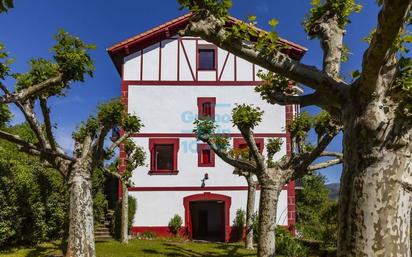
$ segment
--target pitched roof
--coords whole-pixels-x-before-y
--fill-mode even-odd
[[[119,73],[121,73],[121,66],[124,57],[148,46],[155,43],[175,35],[182,29],[186,27],[192,14],[189,13],[169,21],[163,24],[153,28],[135,36],[120,42],[108,48],[107,50],[109,54]],[[279,41],[284,44],[288,46],[293,51],[292,54],[295,59],[300,59],[308,49],[304,47],[280,37]],[[233,17],[228,18],[234,23],[241,21]]]

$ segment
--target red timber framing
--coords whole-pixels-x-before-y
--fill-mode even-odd
[[[184,43],[187,39],[196,41],[196,56],[198,47],[202,47],[201,39],[187,37],[181,38],[177,37],[178,31],[182,29],[188,24],[191,14],[186,14],[136,36],[121,42],[107,49],[110,56],[117,70],[121,76],[121,98],[127,107],[129,86],[160,86],[164,85],[173,86],[254,86],[261,84],[253,77],[252,81],[237,81],[237,56],[231,58],[231,54],[227,53],[223,58],[223,65],[216,65],[216,81],[198,81],[198,56],[195,64],[190,65]],[[162,80],[162,47],[164,42],[169,42],[177,39],[177,80]],[[144,80],[143,73],[144,57],[143,56],[144,49],[157,43],[160,47],[159,52],[159,72],[157,80]],[[247,190],[247,187],[230,186],[212,187],[192,187],[132,187],[128,189],[132,191],[208,191]],[[140,52],[140,78],[136,80],[124,80],[124,72],[123,65],[125,57],[137,52]],[[295,214],[296,210],[295,201],[295,187],[293,181],[283,188],[288,191],[288,221],[289,227],[293,232],[296,221]],[[286,46],[282,51],[295,60],[300,60],[308,49],[284,39],[279,39],[280,43]],[[194,133],[140,133],[132,136],[135,137],[154,137],[162,139],[188,137],[195,137]],[[286,138],[287,155],[292,153],[292,144],[290,135],[287,131],[286,133],[258,133],[254,135],[257,137],[282,137]],[[181,57],[188,63],[193,81],[181,81],[180,67]],[[233,81],[223,81],[222,78],[223,73],[228,66],[229,61],[233,62],[234,68]],[[126,157],[123,144],[120,147],[120,161],[119,172],[122,173],[126,167]],[[285,107],[286,121],[288,122],[293,118],[295,106],[288,105]],[[139,232],[147,231],[149,227],[141,227],[137,228],[133,228],[132,232]],[[151,227],[150,231],[157,230],[162,233],[168,230],[164,227]],[[229,25],[239,20],[232,17],[229,20]],[[230,134],[229,137],[241,137],[241,134]],[[122,193],[120,183],[118,193],[120,199]],[[217,62],[219,54],[217,49],[215,58],[215,62]],[[257,72],[255,64],[253,66],[253,74]]]
[[[211,193],[209,192],[203,192],[205,193],[187,196],[183,198],[183,204],[185,211],[185,222],[186,232],[189,238],[193,237],[192,236],[192,222],[190,212],[190,202],[203,201],[220,201],[224,202],[225,206],[224,213],[224,221],[225,227],[224,231],[225,233],[224,238],[225,242],[228,242],[230,238],[231,227],[230,226],[230,215],[231,197],[224,195]]]
[[[233,141],[233,148],[235,149],[239,149],[243,148],[242,146],[247,144],[244,138],[234,138]],[[259,138],[255,136],[258,134],[254,134],[255,138],[255,141],[259,149],[260,153],[263,153],[264,145],[264,138]]]

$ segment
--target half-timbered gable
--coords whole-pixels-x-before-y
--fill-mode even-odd
[[[280,137],[284,139],[282,149],[277,158],[290,153],[290,138],[285,129],[287,120],[292,118],[298,107],[273,105],[266,103],[253,89],[260,82],[257,73],[262,68],[230,53],[200,38],[178,36],[178,32],[187,25],[190,14],[171,21],[113,46],[108,51],[121,77],[121,95],[130,113],[138,115],[145,125],[139,134],[133,135],[133,140],[145,149],[148,157],[147,166],[137,168],[133,175],[134,186],[130,188],[130,194],[138,199],[139,207],[134,220],[132,231],[136,233],[146,231],[153,231],[163,235],[169,234],[167,225],[173,214],[178,214],[184,218],[184,226],[188,236],[200,238],[215,235],[220,239],[225,241],[230,239],[231,224],[237,209],[241,208],[245,209],[247,192],[246,180],[233,174],[233,168],[222,161],[202,143],[197,141],[193,132],[193,120],[204,115],[213,116],[219,127],[219,132],[227,134],[233,138],[232,143],[235,147],[241,145],[243,140],[238,130],[231,125],[231,110],[237,104],[245,103],[259,106],[264,112],[262,123],[254,130],[256,139],[265,154],[265,143],[269,138]],[[292,182],[280,193],[277,223],[286,226],[293,226],[295,220],[294,183]],[[288,46],[285,51],[293,58],[300,59],[307,49],[283,39],[280,42]],[[125,158],[122,150],[120,158]]]

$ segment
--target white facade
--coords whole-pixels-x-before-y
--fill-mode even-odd
[[[231,112],[235,105],[245,103],[258,106],[264,111],[263,120],[259,126],[254,129],[255,137],[265,142],[270,138],[277,137],[283,138],[282,150],[274,157],[279,158],[287,153],[288,135],[284,129],[288,116],[285,107],[266,103],[254,89],[258,82],[257,72],[263,69],[229,53],[199,38],[171,36],[161,37],[155,43],[138,45],[148,39],[146,34],[142,36],[122,44],[127,46],[122,50],[121,61],[118,69],[122,71],[122,96],[127,105],[129,113],[135,114],[141,118],[144,126],[139,134],[132,139],[147,152],[147,165],[136,169],[133,174],[133,185],[130,189],[130,195],[137,199],[138,207],[133,224],[132,232],[141,232],[151,230],[164,234],[167,229],[168,223],[174,214],[178,214],[184,219],[183,224],[186,229],[192,230],[192,215],[183,201],[192,197],[198,201],[209,201],[208,197],[213,195],[213,200],[219,203],[223,201],[228,210],[225,214],[225,225],[231,227],[237,209],[246,209],[247,185],[245,179],[233,174],[233,167],[225,163],[216,156],[213,167],[198,167],[198,143],[193,133],[193,122],[198,114],[198,98],[211,98],[215,100],[214,116],[219,127],[218,132],[228,134],[233,138],[241,138],[240,132],[231,124]],[[150,147],[150,141],[157,140],[175,140],[178,147],[176,159],[177,169],[170,173],[158,173],[152,171],[153,152]],[[278,224],[288,226],[294,217],[289,214],[294,206],[294,188],[292,185],[280,193],[277,220]],[[215,65],[213,70],[199,70],[199,49],[213,49]],[[131,52],[128,47],[129,42],[138,42]],[[163,31],[171,25],[166,24],[156,28]],[[256,211],[258,210],[259,190],[256,196]],[[229,239],[227,226],[225,240]],[[118,55],[109,50],[113,58]],[[175,23],[181,22],[182,18],[178,18]],[[230,202],[230,208],[226,205]]]

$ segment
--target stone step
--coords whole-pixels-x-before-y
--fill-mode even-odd
[[[95,240],[98,241],[106,241],[114,239],[110,236],[95,236]]]

